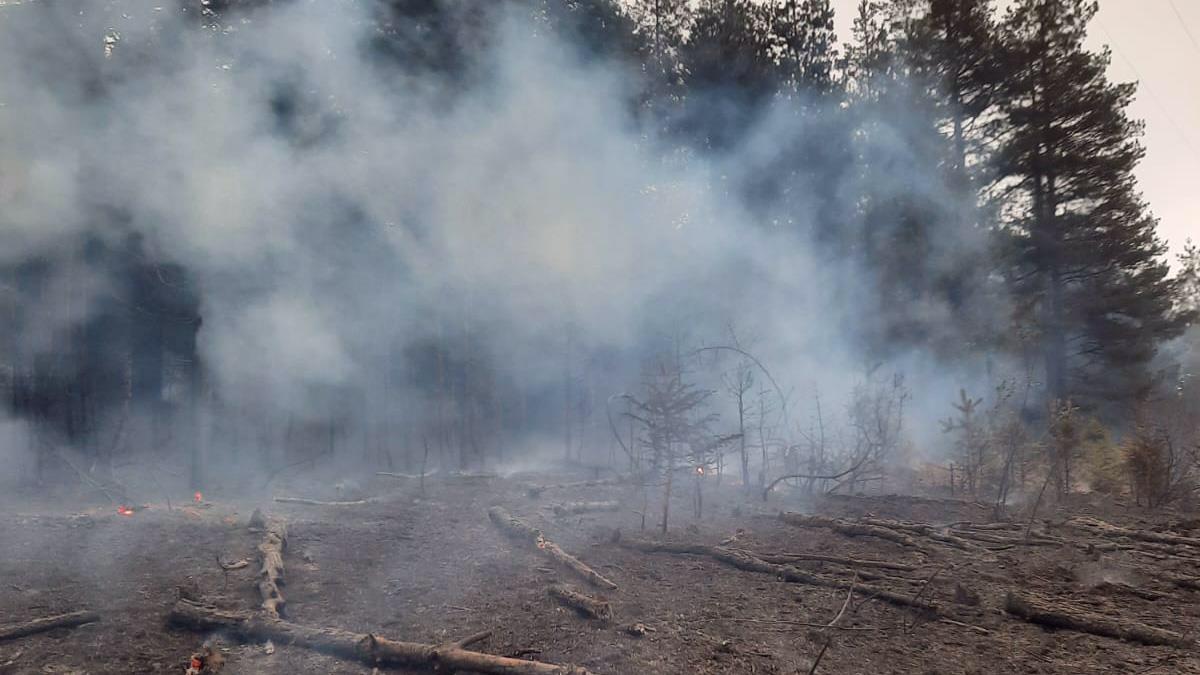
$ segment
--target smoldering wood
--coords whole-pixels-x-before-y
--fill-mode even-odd
[[[887,528],[822,516],[793,513],[785,513],[779,514],[779,519],[786,524],[802,527],[825,528],[849,537],[870,536],[890,541],[909,548],[918,548],[916,541],[906,534]]]
[[[547,593],[561,603],[573,608],[582,615],[607,622],[613,620],[613,612],[610,602],[588,596],[562,584],[556,584],[547,587]]]
[[[1072,630],[1147,645],[1160,645],[1187,648],[1195,647],[1197,642],[1178,633],[1130,620],[1115,621],[1106,617],[1033,597],[1009,591],[1005,603],[1005,611],[1028,622],[1052,628]]]
[[[278,519],[265,519],[263,527],[263,540],[258,547],[260,566],[257,585],[262,601],[263,614],[273,619],[279,619],[287,605],[280,588],[284,585],[284,570],[283,553],[286,548],[287,536],[286,522]]]
[[[769,574],[784,581],[821,587],[848,590],[853,586],[863,595],[877,598],[894,605],[915,609],[937,615],[937,607],[932,603],[874,586],[820,576],[803,571],[793,566],[769,563],[745,551],[717,546],[676,542],[662,542],[618,539],[615,543],[620,546],[647,553],[664,553],[706,556],[741,570]]]
[[[89,611],[77,611],[69,613],[39,618],[21,623],[0,626],[0,642],[12,640],[49,631],[59,628],[71,628],[100,621],[101,617],[98,613]]]
[[[386,665],[420,667],[452,672],[456,670],[499,675],[588,675],[588,671],[580,667],[537,662],[492,655],[465,649],[465,645],[485,639],[486,633],[477,634],[460,641],[437,645],[397,641],[380,637],[372,633],[361,634],[334,628],[312,627],[250,613],[219,609],[189,600],[179,600],[170,612],[169,622],[178,627],[204,632],[223,630],[244,641],[273,641],[279,644],[296,645],[373,666]]]
[[[620,503],[616,501],[595,501],[593,502],[569,502],[553,506],[553,510],[556,515],[572,515],[593,512],[611,512],[620,510]]]
[[[546,538],[540,530],[531,526],[497,506],[489,509],[489,517],[496,526],[511,537],[531,544],[538,552],[574,572],[593,585],[610,590],[618,588],[617,584],[608,579],[586,564],[562,550],[558,545]]]

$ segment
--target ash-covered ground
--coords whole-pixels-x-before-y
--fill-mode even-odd
[[[239,638],[227,630],[198,631],[170,623],[171,611],[181,599],[232,611],[257,613],[262,602],[257,584],[263,530],[247,524],[255,508],[287,524],[288,538],[283,560],[286,622],[438,646],[486,630],[491,635],[469,648],[488,654],[579,667],[593,673],[809,673],[865,674],[1107,673],[1200,673],[1200,658],[1191,639],[1200,613],[1196,524],[1160,512],[1152,517],[1130,504],[1086,499],[1043,509],[1032,522],[1021,512],[996,522],[989,507],[964,501],[891,496],[805,498],[784,488],[768,501],[708,478],[702,517],[694,517],[691,477],[680,480],[668,533],[658,531],[659,510],[653,507],[642,530],[642,489],[628,484],[573,485],[588,476],[533,474],[505,476],[439,474],[420,480],[376,477],[348,496],[344,487],[279,486],[275,495],[359,503],[320,505],[230,500],[215,491],[199,502],[136,504],[132,515],[120,515],[109,503],[8,502],[0,520],[0,615],[5,626],[84,609],[98,612],[100,621],[0,642],[0,673],[182,673],[205,644],[224,658],[220,671],[229,674],[427,672],[365,663],[293,644]],[[502,531],[488,517],[499,505],[618,586],[599,589],[531,544]],[[1041,625],[1010,607],[1010,593],[1048,612],[1096,618],[1117,637]],[[612,621],[585,617],[547,593],[553,584],[564,584],[612,607]],[[564,503],[619,501],[619,510],[566,514]],[[1141,644],[1139,625],[1179,639],[1178,646]],[[769,572],[740,569],[729,556],[767,562]],[[781,520],[780,511],[820,516],[803,526]],[[644,542],[667,542],[692,552],[649,552]],[[222,570],[242,559],[250,563],[240,569]]]

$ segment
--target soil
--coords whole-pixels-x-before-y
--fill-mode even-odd
[[[285,616],[290,621],[436,645],[489,629],[492,635],[472,648],[490,653],[581,666],[594,673],[812,673],[839,674],[1200,673],[1200,650],[1138,645],[1080,632],[1044,629],[1003,612],[1005,593],[1014,590],[1120,621],[1137,621],[1191,636],[1200,624],[1200,592],[1176,587],[1165,575],[1200,575],[1200,548],[1140,546],[1114,552],[1086,546],[1114,542],[1061,524],[1069,515],[1088,514],[1121,526],[1192,535],[1179,514],[1147,511],[1117,501],[1081,498],[1039,513],[1037,529],[1068,543],[960,550],[915,534],[916,550],[889,541],[785,524],[774,517],[781,509],[851,518],[865,516],[943,525],[990,522],[990,508],[963,501],[886,497],[804,498],[797,494],[774,494],[767,504],[730,486],[706,485],[703,518],[693,517],[689,479],[673,505],[669,540],[735,547],[760,554],[809,553],[910,563],[916,571],[869,570],[891,576],[868,583],[937,603],[944,619],[925,617],[852,591],[784,582],[770,575],[739,570],[707,557],[634,551],[612,543],[615,537],[658,539],[656,507],[641,529],[641,489],[616,485],[548,489],[532,499],[526,488],[581,479],[577,476],[517,475],[505,477],[447,475],[428,479],[423,496],[413,481],[380,479],[363,486],[375,499],[359,505],[319,506],[239,501],[213,494],[200,504],[151,504],[125,517],[110,505],[29,502],[0,514],[0,625],[87,608],[101,613],[101,622],[0,642],[0,673],[182,673],[190,656],[206,642],[223,652],[225,674],[371,673],[373,668],[291,645],[240,644],[221,634],[198,634],[168,626],[168,611],[180,596],[243,610],[258,608],[256,547],[262,534],[246,525],[255,506],[287,521]],[[619,585],[615,591],[599,591],[493,526],[486,511],[499,504]],[[545,591],[556,582],[611,602],[613,623],[581,617]],[[623,511],[555,516],[555,503],[619,499]],[[839,566],[805,562],[802,569],[833,579],[852,580],[855,574]],[[251,560],[250,566],[225,573],[216,561]],[[650,631],[638,638],[618,627],[640,622]],[[824,628],[846,607],[835,628]]]

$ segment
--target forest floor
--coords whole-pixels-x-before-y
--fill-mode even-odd
[[[246,525],[255,506],[287,523],[285,618],[294,623],[438,645],[489,629],[492,635],[471,648],[485,653],[579,666],[593,673],[812,673],[839,674],[1200,673],[1200,651],[1192,640],[1200,626],[1200,558],[1200,522],[1109,500],[1078,498],[1072,505],[1044,507],[1035,523],[992,524],[990,508],[969,502],[892,496],[803,499],[795,493],[745,497],[733,487],[707,486],[703,518],[693,518],[690,477],[681,479],[668,535],[657,532],[657,511],[641,529],[641,490],[630,486],[551,487],[531,498],[529,487],[581,480],[579,476],[524,475],[506,477],[445,475],[427,478],[423,496],[413,480],[376,479],[365,489],[376,498],[364,504],[333,506],[226,501],[215,491],[202,504],[152,504],[126,517],[108,505],[74,509],[64,503],[8,505],[0,517],[0,627],[85,608],[99,613],[100,621],[0,642],[0,673],[180,673],[205,641],[223,655],[226,674],[372,673],[372,667],[290,644],[243,643],[222,632],[199,633],[169,625],[168,614],[181,596],[244,612],[259,608],[257,549],[264,532]],[[1179,633],[1182,646],[1151,646],[1077,630],[1045,628],[1005,611],[1007,594],[1014,591],[1072,615],[1091,614],[1121,628],[1139,623]],[[487,511],[499,505],[617,584],[616,590],[598,590],[492,524]],[[785,563],[819,585],[797,582],[795,575],[745,571],[708,555],[647,552],[623,545],[639,541],[714,545]],[[825,515],[863,526],[863,518],[885,519],[884,529],[904,537],[849,536],[824,526],[799,526],[781,521],[780,511]],[[582,617],[547,594],[546,588],[558,581],[611,603],[612,622]],[[552,507],[566,501],[619,500],[620,511],[558,516]],[[1101,532],[1081,517],[1095,517],[1161,541],[1146,541],[1124,532]],[[904,569],[801,559],[796,554],[878,561]],[[877,589],[937,608],[931,613],[883,601]],[[250,560],[245,568],[223,572],[218,560]],[[648,629],[640,638],[622,629],[636,622]],[[329,493],[290,495],[332,499]]]

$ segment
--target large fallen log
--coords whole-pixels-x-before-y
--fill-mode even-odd
[[[857,519],[856,523],[920,535],[941,543],[963,550],[980,550],[982,547],[958,536],[943,532],[931,525],[923,523],[911,523],[867,517]]]
[[[101,621],[98,613],[87,611],[78,611],[70,613],[36,619],[22,623],[0,626],[0,642],[11,640],[44,632],[59,628],[75,627],[86,624]]]
[[[614,501],[597,501],[593,502],[571,502],[553,506],[554,513],[559,516],[580,514],[591,512],[607,512],[618,511],[620,508],[620,502]]]
[[[608,479],[600,479],[568,483],[530,486],[526,491],[529,498],[537,498],[544,492],[551,489],[564,489],[568,490],[589,487],[619,485],[623,479],[619,477]]]
[[[862,595],[876,598],[895,605],[917,609],[937,615],[936,605],[919,599],[878,587],[815,575],[791,566],[769,563],[743,550],[700,544],[617,539],[617,545],[642,552],[699,555],[709,557],[738,569],[772,575],[784,581],[821,587],[848,590],[853,587]]]
[[[586,564],[562,550],[558,545],[546,538],[540,530],[531,526],[497,506],[489,509],[489,517],[495,525],[511,537],[530,543],[542,554],[576,573],[595,586],[611,590],[616,589],[617,585]]]
[[[1136,530],[1117,526],[1095,518],[1081,516],[1068,519],[1064,524],[1069,527],[1110,538],[1124,538],[1153,543],[1200,547],[1200,538],[1143,530]]]
[[[1174,632],[1129,620],[1118,621],[1077,609],[1053,605],[1040,600],[1010,592],[1006,598],[1005,611],[1028,622],[1052,628],[1072,630],[1147,645],[1162,645],[1186,648],[1195,646],[1195,641]]]
[[[586,616],[604,621],[613,621],[613,611],[610,603],[583,594],[563,585],[556,584],[549,586],[546,593],[560,602],[573,608],[580,613]]]
[[[492,655],[465,649],[466,644],[481,639],[479,635],[457,642],[440,645],[432,645],[390,640],[371,634],[359,634],[339,629],[311,627],[249,613],[221,610],[188,600],[180,600],[170,612],[169,621],[176,626],[203,632],[224,630],[244,641],[273,641],[279,644],[297,645],[370,665],[390,665],[431,668],[452,672],[456,670],[499,675],[588,675],[588,671],[580,667],[556,665]]]
[[[813,527],[830,529],[840,534],[851,537],[864,536],[870,536],[894,542],[906,547],[917,548],[917,543],[909,535],[887,528],[822,516],[784,512],[779,517],[782,522],[799,527]]]
[[[332,507],[359,506],[374,503],[378,500],[370,499],[328,501],[289,497],[277,497],[273,500],[278,503],[297,504],[302,505]]]
[[[749,552],[753,555],[768,562],[780,564],[790,564],[794,562],[825,562],[855,568],[873,568],[912,572],[921,569],[917,566],[900,562],[850,558],[820,554],[798,553],[767,553]]]
[[[258,547],[260,566],[257,585],[262,599],[262,611],[272,619],[278,619],[282,616],[286,603],[280,588],[284,583],[284,572],[283,553],[286,547],[287,537],[287,527],[284,521],[276,519],[263,520],[263,540]]]

